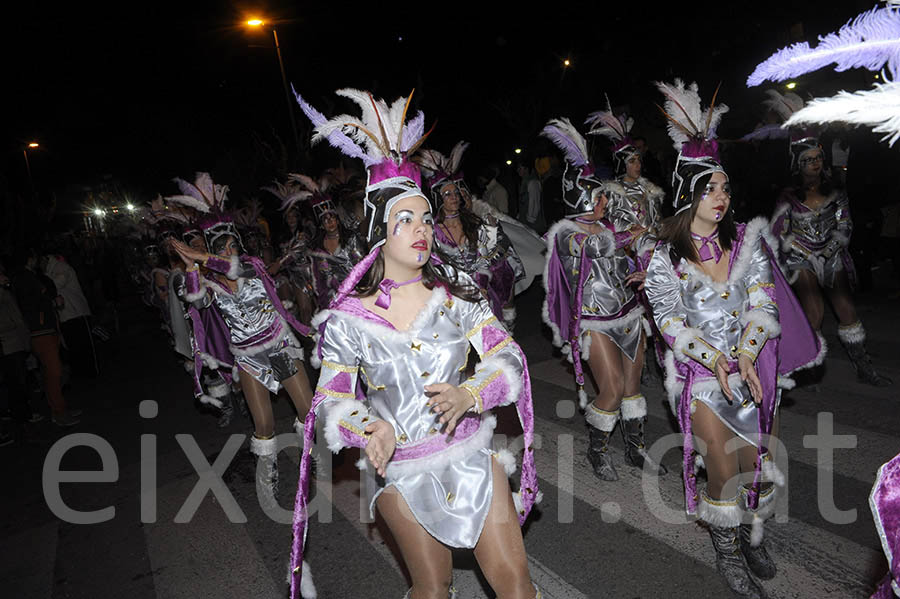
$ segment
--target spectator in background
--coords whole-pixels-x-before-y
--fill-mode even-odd
[[[519,189],[518,220],[542,235],[546,229],[546,225],[543,213],[541,184],[533,168],[528,164],[527,160],[522,160],[517,166],[517,172],[520,178]]]
[[[68,350],[68,356],[74,375],[80,377],[93,377],[99,375],[99,369],[91,331],[90,318],[91,312],[75,271],[60,255],[49,254],[44,257],[44,273],[53,281],[60,298],[59,317],[61,330],[65,344]]]
[[[502,184],[497,181],[500,171],[499,167],[495,164],[490,164],[482,173],[478,178],[479,186],[484,188],[482,199],[503,214],[509,214],[509,194]]]
[[[30,348],[30,334],[11,290],[10,282],[1,264],[0,267],[0,371],[7,390],[10,416],[18,429],[28,420],[35,421],[40,417],[33,417],[27,399],[25,359]],[[0,447],[13,442],[13,436],[6,431],[0,431]]]
[[[80,410],[67,410],[61,387],[62,367],[59,350],[60,340],[56,310],[56,299],[58,295],[53,281],[39,271],[37,252],[32,248],[26,251],[24,263],[18,270],[13,280],[13,289],[21,311],[30,333],[32,350],[42,365],[44,388],[52,413],[52,421],[59,426],[68,427],[79,423]]]

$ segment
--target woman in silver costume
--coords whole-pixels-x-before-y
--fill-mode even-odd
[[[673,177],[675,214],[662,222],[659,244],[649,264],[645,287],[655,322],[668,348],[666,355],[666,386],[684,438],[684,475],[686,510],[707,524],[716,555],[717,569],[738,597],[759,598],[766,595],[755,578],[771,579],[777,568],[762,543],[762,521],[773,511],[777,485],[784,482],[768,453],[768,436],[776,434],[780,386],[788,383],[780,376],[820,358],[818,343],[776,266],[766,242],[767,221],[761,217],[744,226],[734,224],[729,179],[719,162],[716,140],[707,139],[728,107],[718,106],[701,111],[696,83],[687,88],[677,79],[675,85],[657,84],[666,97],[666,115],[678,114],[679,105],[695,116],[670,127],[670,135],[681,150]],[[697,492],[696,470],[700,453],[707,475],[707,487]],[[707,128],[697,129],[697,120]]]
[[[405,597],[428,599],[457,597],[452,585],[452,547],[473,549],[482,571],[499,598],[530,599],[539,595],[531,584],[520,526],[539,494],[532,450],[533,416],[526,358],[467,276],[431,259],[434,240],[431,206],[419,186],[419,170],[405,159],[422,141],[401,119],[383,138],[368,145],[369,176],[365,202],[371,251],[353,270],[329,308],[314,319],[320,335],[316,358],[322,363],[306,433],[307,442],[313,438],[315,417],[325,418],[325,438],[334,453],[346,447],[361,447],[367,458],[364,498],[372,511],[377,508],[399,546],[413,586]],[[507,477],[516,466],[512,455],[492,452],[493,408],[515,403],[525,435],[520,490],[511,495]],[[303,573],[300,567],[306,530],[306,502],[309,457],[304,453],[295,510],[292,588],[295,596]],[[389,105],[360,92],[355,92],[371,120],[403,108],[406,98]],[[471,378],[465,375],[468,353],[473,347],[482,359]],[[320,130],[334,125],[301,101],[301,105]],[[350,156],[359,150],[351,139],[328,137]],[[379,131],[378,123],[368,122],[367,131]]]
[[[543,315],[554,334],[554,341],[573,362],[581,407],[585,409],[590,441],[587,456],[597,476],[606,481],[618,480],[618,475],[608,452],[610,435],[621,418],[626,462],[641,469],[650,458],[644,448],[643,424],[646,418],[646,401],[640,390],[645,343],[642,322],[644,310],[631,286],[641,276],[632,272],[625,249],[634,237],[630,230],[619,234],[605,218],[609,197],[613,193],[608,185],[594,176],[585,140],[567,119],[554,119],[542,131],[565,152],[567,164],[563,179],[563,198],[567,217],[553,225],[547,235],[547,263],[544,276],[546,295]],[[598,390],[594,400],[589,405],[583,387],[582,359],[588,362]],[[663,465],[651,463],[651,467],[661,474],[668,472]]]
[[[459,169],[462,155],[469,144],[459,141],[447,159],[434,150],[425,150],[416,160],[433,174],[428,181],[438,211],[436,219],[434,240],[438,254],[452,266],[472,278],[487,298],[494,313],[504,324],[511,332],[515,324],[516,310],[514,301],[517,282],[524,278],[526,274],[520,258],[498,220],[491,213],[480,216],[473,211],[471,194],[465,184],[462,173]]]
[[[249,450],[258,457],[257,480],[258,486],[273,493],[278,486],[277,443],[274,437],[274,419],[269,393],[277,393],[283,386],[291,398],[297,414],[294,427],[298,433],[310,407],[312,394],[303,364],[303,351],[291,328],[304,335],[309,331],[286,311],[278,297],[275,285],[259,258],[243,254],[239,236],[232,220],[223,210],[228,187],[214,184],[207,174],[201,173],[193,184],[177,179],[184,195],[167,198],[203,210],[207,213],[198,223],[212,253],[197,250],[177,240],[172,242],[174,250],[181,256],[186,268],[182,296],[199,310],[213,307],[219,312],[230,337],[223,340],[233,356],[238,377],[254,423],[254,431]],[[206,274],[200,272],[201,265],[205,268]]]
[[[312,199],[313,209],[321,229],[319,235],[313,240],[310,258],[312,263],[313,283],[318,310],[327,309],[342,282],[356,263],[365,255],[365,244],[356,232],[343,226],[333,202],[329,196],[321,195]]]
[[[855,270],[848,248],[853,226],[846,190],[836,187],[824,166],[824,152],[816,137],[806,132],[791,142],[792,167],[796,184],[784,190],[773,215],[773,233],[781,240],[782,262],[792,281],[792,285],[814,330],[820,332],[824,315],[824,295],[828,298],[839,319],[838,336],[853,363],[860,381],[876,386],[890,386],[892,381],[875,370],[865,346],[865,332],[854,305],[852,290],[855,285]]]

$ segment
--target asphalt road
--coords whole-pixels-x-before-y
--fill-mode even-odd
[[[249,420],[238,416],[227,429],[217,429],[214,415],[194,405],[188,376],[174,358],[151,312],[130,302],[122,311],[123,333],[103,345],[103,375],[95,381],[74,383],[67,397],[84,408],[83,424],[63,432],[46,422],[33,428],[28,442],[0,448],[3,479],[0,557],[0,595],[18,599],[284,598],[291,526],[263,512],[255,496],[253,459],[248,450]],[[532,576],[550,598],[698,598],[731,596],[715,571],[709,535],[695,523],[675,523],[683,509],[680,450],[671,450],[663,458],[671,473],[643,486],[641,473],[622,464],[622,441],[616,433],[612,449],[621,477],[614,484],[596,479],[584,457],[588,439],[582,417],[574,409],[575,394],[570,368],[550,346],[548,330],[540,322],[541,287],[537,284],[520,297],[516,338],[528,355],[540,446],[535,453],[544,499],[524,529]],[[772,598],[865,598],[887,568],[866,500],[878,467],[900,451],[898,388],[878,389],[858,384],[830,319],[824,328],[831,349],[820,383],[788,391],[782,406],[782,440],[786,447],[788,485],[776,519],[767,526],[769,548],[779,567],[779,576],[763,585]],[[408,584],[384,526],[369,522],[359,498],[359,476],[352,451],[321,464],[307,553],[320,598],[402,597]],[[900,354],[895,336],[900,328],[900,306],[884,294],[859,297],[860,314],[868,330],[870,350],[879,369],[900,383]],[[648,443],[676,431],[658,379],[644,386],[650,416],[646,427]],[[493,597],[470,554],[456,553],[454,582],[462,598]],[[282,518],[289,515],[297,477],[296,450],[285,449],[280,456]],[[191,457],[201,470],[216,462],[226,485],[197,503],[187,500],[200,479]],[[42,485],[56,461],[62,470],[105,471],[90,481],[60,483],[58,501],[52,499],[57,485]],[[819,455],[808,435],[823,434],[829,426],[849,448],[835,450],[832,462]],[[289,433],[293,414],[286,396],[275,401],[278,433]],[[516,435],[514,412],[504,407],[498,431]],[[99,521],[80,525],[61,512],[62,504]],[[833,480],[833,504],[845,515],[827,517],[826,492]],[[101,452],[81,444],[54,458],[66,442],[110,446]]]

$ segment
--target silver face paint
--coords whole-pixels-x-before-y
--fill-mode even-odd
[[[399,235],[401,225],[411,222],[413,216],[413,212],[408,210],[401,210],[396,213],[395,216],[396,223],[392,233],[394,237],[395,236]]]

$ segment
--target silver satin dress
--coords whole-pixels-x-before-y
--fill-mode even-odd
[[[685,348],[686,355],[692,353],[701,362],[714,363],[716,350],[735,360],[736,352],[745,343],[743,317],[752,310],[761,310],[773,323],[778,321],[778,307],[768,297],[764,289],[774,287],[769,256],[757,237],[746,241],[732,263],[728,280],[722,283],[712,281],[707,275],[685,260],[681,260],[677,273],[671,262],[668,243],[658,247],[650,262],[645,287],[656,324],[664,335],[675,336],[689,327],[700,333],[693,353]],[[692,401],[701,401],[733,431],[748,443],[756,445],[758,433],[757,409],[749,390],[738,375],[733,374],[728,378],[735,400],[729,404],[711,370],[704,370],[708,377],[694,379]],[[680,390],[668,389],[669,396],[680,397]],[[763,343],[753,342],[761,349]]]
[[[845,264],[853,263],[846,251],[853,230],[848,197],[845,191],[837,190],[830,194],[823,205],[816,210],[810,209],[793,196],[779,203],[773,218],[776,229],[773,233],[782,239],[782,266],[789,274],[802,270],[814,272],[821,287],[833,287],[836,274],[845,268]],[[820,265],[821,257],[825,261]]]
[[[328,322],[322,340],[322,364],[358,365],[358,372],[365,387],[369,413],[390,423],[394,428],[398,448],[415,444],[437,434],[441,426],[439,418],[426,404],[425,385],[442,382],[458,385],[464,380],[470,347],[469,335],[484,323],[502,327],[484,300],[476,304],[455,297],[448,301],[445,291],[436,287],[430,299],[407,331],[398,331],[385,321],[381,324],[336,310],[327,311]],[[445,460],[440,453],[432,455],[424,471],[394,471],[396,462],[390,462],[384,479],[375,476],[370,465],[366,470],[365,494],[373,517],[375,500],[386,487],[394,486],[404,498],[418,522],[436,539],[450,547],[471,548],[477,543],[489,510],[492,494],[491,435],[487,435],[484,443],[469,446],[464,456]],[[490,360],[500,360],[509,371],[521,376],[525,365],[511,343],[490,356]],[[480,427],[491,426],[489,414]],[[483,418],[471,412],[463,418]]]
[[[608,228],[600,234],[589,234],[572,221],[565,219],[557,223],[550,231],[566,273],[570,289],[576,289],[579,279],[579,267],[583,251],[590,263],[590,272],[584,284],[581,312],[582,348],[582,359],[587,360],[589,356],[590,338],[588,331],[600,332],[613,341],[631,361],[635,360],[641,339],[643,307],[637,302],[634,292],[624,281],[630,272],[630,263],[623,249],[616,249],[614,236]]]
[[[202,308],[214,303],[221,313],[230,332],[230,349],[238,366],[266,387],[270,392],[277,393],[281,386],[281,381],[297,372],[293,359],[303,360],[303,349],[291,331],[289,325],[281,318],[269,297],[261,279],[251,275],[256,273],[252,268],[242,264],[241,276],[237,279],[238,289],[233,293],[222,283],[205,278],[203,283],[213,294],[208,293],[195,304]]]

